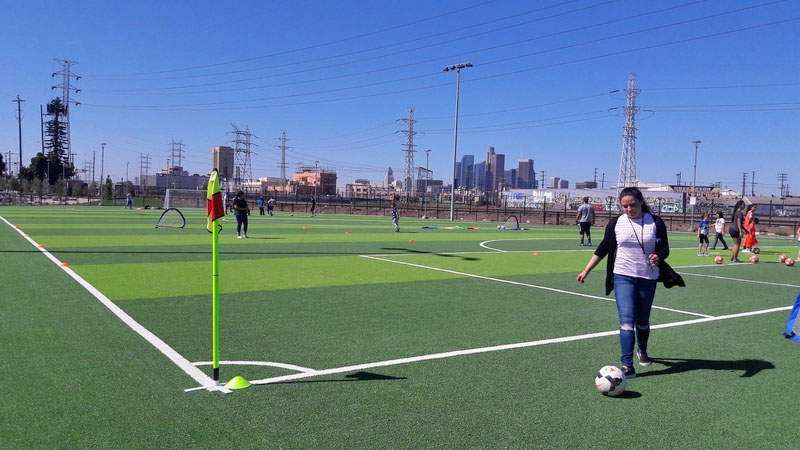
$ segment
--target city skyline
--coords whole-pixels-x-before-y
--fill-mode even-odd
[[[428,148],[434,178],[451,182],[455,75],[440,72],[445,66],[467,60],[475,65],[462,72],[458,156],[483,154],[490,145],[505,157],[508,170],[518,159],[533,158],[537,169],[574,181],[592,180],[595,168],[605,175],[606,187],[616,182],[622,145],[624,90],[629,71],[638,74],[637,176],[644,181],[674,183],[681,172],[684,183],[692,177],[695,140],[701,140],[697,165],[697,185],[721,184],[740,191],[744,172],[749,192],[753,171],[758,194],[780,194],[779,173],[787,172],[790,187],[800,174],[784,168],[800,138],[796,124],[800,111],[800,61],[791,56],[799,31],[800,6],[795,2],[719,1],[632,2],[628,1],[494,1],[415,3],[401,11],[388,2],[328,4],[320,1],[269,6],[247,1],[233,9],[210,2],[163,4],[148,1],[131,4],[1,2],[9,16],[0,52],[13,65],[3,72],[0,96],[6,99],[6,113],[0,121],[0,153],[18,152],[15,96],[22,97],[24,165],[42,148],[37,109],[58,95],[55,58],[75,61],[77,105],[71,111],[72,144],[77,169],[97,151],[96,173],[100,173],[100,143],[106,142],[104,171],[116,180],[138,176],[140,154],[151,156],[150,175],[166,165],[174,140],[186,144],[182,166],[191,173],[208,173],[212,147],[230,146],[231,123],[257,135],[252,177],[279,176],[280,152],[273,148],[284,129],[288,138],[287,167],[319,164],[337,170],[341,185],[359,178],[381,183],[389,166],[402,175],[404,135],[400,134],[408,106],[415,108],[417,157]]]

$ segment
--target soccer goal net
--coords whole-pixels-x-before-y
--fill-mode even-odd
[[[167,189],[164,200],[164,208],[205,208],[207,201],[207,192],[203,190],[181,189]]]
[[[503,229],[508,230],[519,230],[520,228],[519,222],[518,218],[514,215],[510,215],[507,219],[505,223],[503,225]]]
[[[161,215],[156,225],[156,228],[184,228],[186,223],[183,215],[179,209],[175,208],[169,208],[164,211]]]

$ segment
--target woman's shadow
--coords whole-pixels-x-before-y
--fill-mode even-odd
[[[776,368],[771,362],[758,359],[728,360],[714,360],[671,358],[651,358],[652,362],[667,366],[663,369],[659,370],[654,370],[638,373],[637,377],[675,374],[695,370],[713,370],[736,371],[744,371],[739,377],[751,377],[763,370]]]

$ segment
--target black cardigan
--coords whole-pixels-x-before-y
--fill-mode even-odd
[[[665,262],[670,253],[666,227],[662,219],[655,215],[649,213],[653,218],[656,230],[656,243],[655,252],[659,258],[659,276],[658,281],[664,283],[665,287],[669,288],[676,285],[681,286],[685,286],[684,280]],[[606,289],[606,295],[608,295],[614,290],[614,275],[613,271],[617,249],[617,242],[615,228],[620,215],[609,221],[606,227],[604,237],[594,254],[601,258],[608,256],[605,285]]]

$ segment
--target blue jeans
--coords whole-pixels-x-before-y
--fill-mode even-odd
[[[614,287],[620,325],[620,333],[621,359],[622,365],[633,367],[633,357],[634,345],[638,339],[639,350],[646,351],[650,330],[649,318],[656,288],[657,281],[614,274]]]
[[[246,236],[248,228],[248,219],[246,211],[236,211],[235,216],[237,220],[237,235],[241,235],[242,224],[244,226],[244,233]]]

